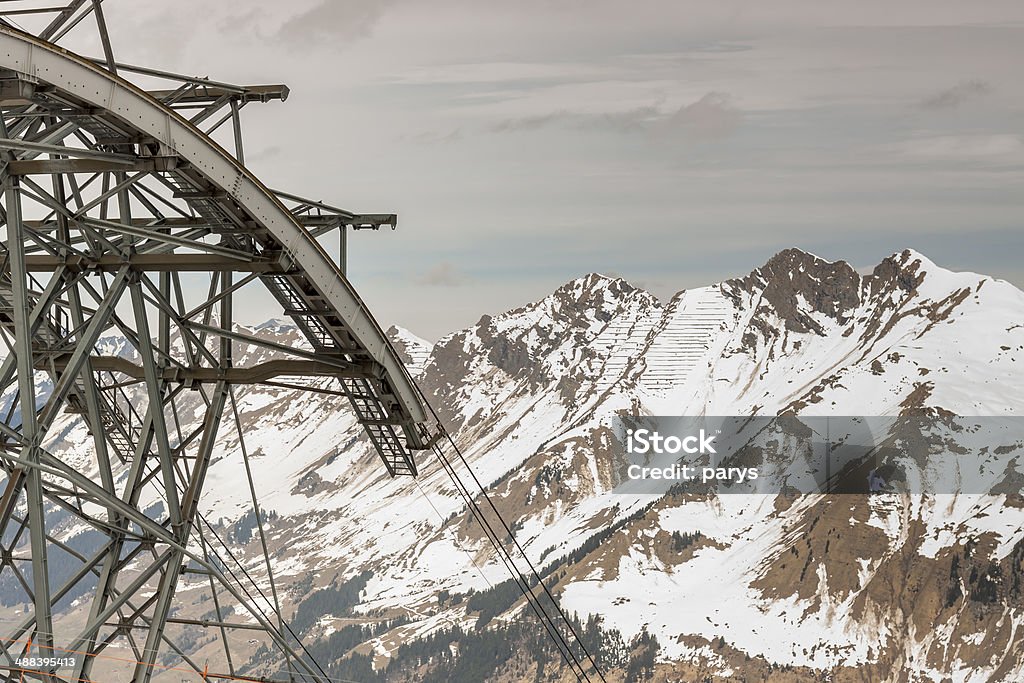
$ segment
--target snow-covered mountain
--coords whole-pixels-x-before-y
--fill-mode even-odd
[[[387,331],[477,474],[568,612],[602,617],[593,641],[612,651],[601,662],[621,680],[889,680],[1024,681],[1024,503],[1019,493],[1024,461],[1012,448],[1002,453],[1010,486],[987,493],[808,496],[625,493],[621,445],[610,426],[617,415],[932,415],[1024,416],[1024,293],[1003,280],[945,270],[912,250],[890,256],[865,276],[845,262],[829,262],[795,249],[779,253],[747,276],[678,294],[666,303],[622,280],[593,274],[570,281],[540,301],[491,316],[432,345],[400,327]],[[355,624],[369,630],[324,651],[341,672],[380,672],[392,660],[388,680],[443,680],[473,633],[515,625],[525,606],[506,582],[508,577],[440,465],[422,454],[419,479],[389,479],[343,404],[334,397],[263,386],[238,393],[260,504],[276,514],[267,529],[286,604],[310,639],[326,643]],[[201,504],[207,516],[239,529],[250,498],[241,483],[238,435],[226,431]],[[563,680],[556,662],[523,648],[493,657],[492,680]],[[204,610],[198,577],[178,591],[183,612]],[[57,448],[75,452],[89,444],[83,428],[67,423]],[[256,332],[297,344],[295,329],[276,323]],[[256,540],[240,534],[244,552],[257,552]],[[348,596],[329,604],[324,595]]]

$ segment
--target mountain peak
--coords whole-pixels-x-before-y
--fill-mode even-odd
[[[923,254],[911,248],[906,248],[901,251],[893,254],[891,258],[895,258],[904,263],[910,263],[914,261],[919,261],[926,265],[935,266],[935,264]]]
[[[776,267],[782,265],[804,264],[806,265],[825,264],[832,263],[827,260],[813,253],[797,247],[791,247],[782,250],[773,255],[766,263],[764,267]]]
[[[621,278],[613,276],[607,276],[596,272],[592,272],[573,279],[558,287],[554,292],[555,296],[566,296],[578,301],[590,298],[600,292],[610,292],[617,295],[628,294],[638,289]]]
[[[434,345],[416,335],[407,329],[393,324],[387,330],[385,334],[394,346],[399,356],[413,375],[419,374],[428,360]]]
[[[598,273],[590,273],[568,281],[546,296],[517,308],[493,315],[483,315],[474,326],[443,338],[434,348],[435,364],[465,372],[465,368],[480,366],[482,357],[485,365],[497,368],[518,380],[528,379],[533,387],[579,372],[581,367],[594,363],[598,353],[589,347],[614,320],[626,321],[627,325],[661,306],[656,297],[618,277],[611,277]]]
[[[911,292],[918,288],[924,279],[927,273],[942,270],[925,256],[914,250],[908,248],[887,257],[875,267],[867,280],[868,285],[871,291],[875,292],[895,286],[906,292]]]
[[[254,326],[252,329],[257,332],[278,332],[295,329],[297,325],[289,318],[274,317],[267,320]]]
[[[616,315],[629,300],[637,297],[654,300],[653,296],[618,277],[612,277],[594,272],[568,281],[543,298],[497,315],[484,315],[476,325],[480,327],[494,326],[498,331],[525,330],[538,325],[548,328],[555,324],[574,324],[583,318],[606,322]]]
[[[841,323],[845,321],[847,313],[857,306],[860,277],[852,266],[844,261],[831,262],[800,249],[790,248],[779,252],[745,278],[731,280],[726,283],[737,295],[741,291],[750,294],[760,290],[764,300],[785,323],[788,330],[796,332],[821,331],[820,326],[808,314],[821,313]]]

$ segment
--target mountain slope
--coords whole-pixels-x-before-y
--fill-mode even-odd
[[[396,327],[388,332],[515,534],[570,612],[603,615],[602,629],[621,635],[627,651],[607,660],[622,674],[657,649],[655,677],[744,675],[780,681],[835,676],[834,680],[1018,680],[1024,677],[1023,617],[1019,609],[1024,561],[1024,505],[1013,486],[984,493],[811,496],[630,493],[613,424],[619,415],[1024,415],[1024,294],[1003,280],[944,270],[913,250],[895,254],[863,276],[845,262],[829,262],[798,250],[786,250],[744,277],[677,294],[667,304],[617,278],[590,275],[570,281],[540,301],[482,320],[431,345]],[[379,624],[380,632],[352,649],[380,670],[393,659],[390,680],[444,680],[440,669],[411,664],[402,647],[435,632],[448,653],[477,626],[515,629],[524,604],[501,585],[508,577],[439,464],[423,457],[419,480],[388,479],[351,416],[336,397],[254,386],[238,393],[260,506],[279,515],[268,526],[279,582],[288,587],[285,613],[298,606],[308,637],[324,639],[355,622]],[[223,433],[203,500],[205,514],[237,530],[249,499],[237,476],[241,466],[238,435]],[[507,680],[556,680],[567,673],[539,655],[509,660],[492,675]],[[89,441],[71,417],[54,429],[61,450],[82,452]],[[181,589],[182,614],[203,610],[203,582],[196,578]],[[358,602],[327,610],[318,590],[341,591],[344,585],[357,586]],[[1008,483],[1024,478],[1024,456],[1012,449],[998,455]],[[253,332],[299,344],[294,328],[275,324]],[[251,537],[242,554],[258,550]],[[348,647],[325,655],[338,660]]]

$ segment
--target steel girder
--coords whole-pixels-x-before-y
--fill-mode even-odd
[[[230,630],[259,631],[268,659],[246,676],[287,675],[289,680],[324,680],[324,675],[285,626],[267,560],[272,598],[263,593],[259,581],[223,559],[232,553],[202,515],[199,504],[229,403],[242,436],[231,387],[291,377],[307,378],[306,388],[346,397],[391,475],[416,473],[413,451],[430,446],[433,432],[417,389],[373,316],[317,239],[337,228],[344,244],[345,230],[396,225],[393,214],[358,214],[268,189],[243,166],[238,111],[244,103],[286,98],[285,86],[240,86],[186,78],[176,89],[148,92],[117,75],[126,72],[173,75],[114,63],[98,2],[74,0],[37,37],[0,26],[0,179],[4,197],[0,219],[7,232],[0,251],[0,338],[8,351],[0,364],[0,495],[0,602],[6,581],[22,592],[29,612],[12,621],[0,619],[0,672],[42,680],[88,680],[111,675],[116,660],[131,659],[131,681],[148,682],[163,671],[192,671],[209,681],[237,676],[250,652],[232,655]],[[256,287],[302,330],[309,347],[295,348],[240,331],[234,326],[234,301]],[[47,41],[95,12],[106,56],[99,62],[74,55]],[[175,615],[175,596],[184,573],[207,577],[216,614],[212,620]],[[88,427],[92,446],[72,463],[50,451],[55,424],[68,428],[76,420]],[[223,656],[213,672],[180,642],[210,623],[216,625]],[[74,653],[79,661],[68,673],[19,666],[22,654]],[[227,119],[234,125],[234,156],[208,135]],[[266,358],[242,368],[233,359],[236,345],[262,348]],[[97,539],[87,551],[68,543],[67,531],[76,524]],[[178,417],[185,409],[203,413],[201,424],[186,426]],[[197,273],[209,278],[204,292],[182,280]],[[205,131],[199,126],[224,110],[229,112]],[[73,567],[56,572],[52,558]],[[160,506],[145,505],[156,493]],[[113,337],[122,345],[109,354]],[[241,610],[249,621],[231,618]]]
[[[102,129],[127,130],[122,139],[147,139],[148,153],[124,159],[126,166],[139,157],[173,157],[184,162],[182,172],[167,174],[179,198],[191,199],[198,213],[210,219],[218,233],[233,232],[249,237],[255,249],[288,254],[301,271],[272,278],[283,303],[300,303],[308,308],[289,313],[307,330],[316,348],[327,353],[364,355],[380,366],[382,378],[389,384],[383,393],[393,400],[394,423],[407,427],[406,437],[417,447],[422,447],[415,425],[427,422],[423,407],[403,365],[363,302],[323,249],[278,198],[233,157],[190,123],[142,90],[85,60],[58,50],[43,41],[7,30],[0,32],[0,66],[27,83],[37,83],[40,103],[52,102],[55,108],[73,104]],[[49,96],[46,88],[54,87],[59,95]],[[63,153],[83,155],[89,152],[67,152]]]

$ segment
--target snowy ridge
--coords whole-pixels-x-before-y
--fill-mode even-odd
[[[417,336],[405,328],[394,325],[387,330],[386,334],[390,341],[394,344],[407,368],[414,377],[420,375],[429,360],[433,344]]]
[[[710,414],[898,415],[940,410],[963,415],[1024,415],[1024,293],[1002,280],[942,269],[912,250],[893,255],[864,277],[845,262],[829,262],[798,250],[786,250],[742,278],[679,294],[667,305],[623,281],[594,274],[572,280],[542,300],[489,317],[432,345],[397,327],[387,331],[446,424],[455,431],[476,474],[489,490],[535,562],[559,566],[557,590],[569,611],[604,614],[606,624],[632,637],[645,628],[661,642],[665,667],[698,662],[716,676],[756,666],[802,666],[807,677],[855,666],[867,680],[915,680],[898,672],[924,672],[922,680],[1024,680],[1024,600],[1008,577],[990,590],[978,577],[1024,573],[1024,505],[1001,493],[939,497],[807,497],[794,503],[775,496],[675,497],[624,493],[621,448],[607,429],[616,414]],[[424,458],[418,482],[387,478],[342,400],[272,387],[253,387],[239,393],[260,503],[282,516],[269,527],[282,581],[297,585],[302,577],[315,576],[313,588],[288,597],[299,604],[309,591],[367,570],[373,573],[354,614],[417,614],[401,637],[477,620],[463,602],[438,606],[438,591],[464,595],[508,578],[441,469]],[[202,505],[208,518],[238,521],[248,495],[238,477],[241,456],[236,434],[222,433]],[[63,439],[50,446],[74,452],[88,448],[88,435],[69,415],[52,430]],[[672,534],[698,530],[703,539],[683,551],[673,550]],[[610,528],[617,529],[590,552],[566,562],[586,540]],[[197,589],[182,591],[182,614],[204,611]],[[299,344],[294,328],[279,324],[259,331]],[[1024,478],[1024,454],[1006,453],[1000,462]],[[185,421],[203,418],[199,404]]]

